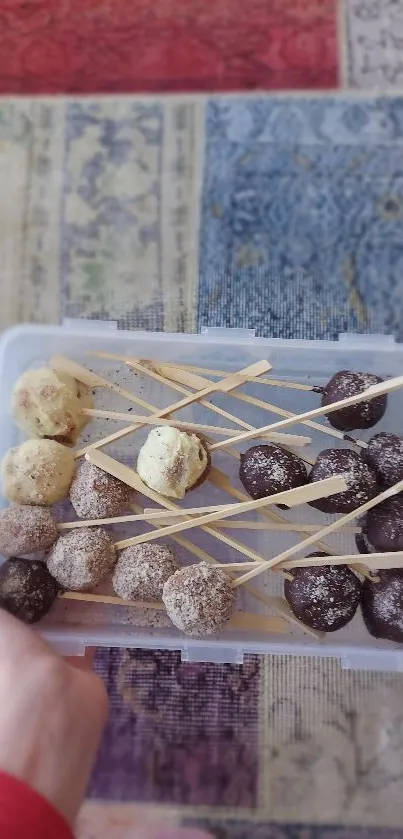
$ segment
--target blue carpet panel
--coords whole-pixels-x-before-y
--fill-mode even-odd
[[[200,240],[200,267],[198,325],[255,327],[257,334],[286,337],[335,338],[342,331],[393,333],[403,339],[402,309],[403,293],[403,98],[262,98],[237,97],[209,100],[206,112],[206,145]]]

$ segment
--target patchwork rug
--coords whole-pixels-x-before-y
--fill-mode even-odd
[[[257,335],[338,339],[339,332],[377,333],[377,340],[402,339],[403,263],[403,61],[403,0],[270,0],[158,3],[62,0],[5,0],[0,7],[0,88],[5,94],[143,92],[141,96],[2,98],[0,102],[0,201],[1,329],[20,321],[51,323],[70,318],[115,320],[120,328],[197,332],[203,325],[254,329]],[[308,659],[248,657],[242,666],[182,663],[176,652],[98,650],[95,666],[107,683],[111,702],[110,719],[78,828],[79,839],[138,839],[146,826],[188,824],[209,828],[219,839],[348,839],[396,839],[402,835],[403,721],[403,678],[398,674],[344,671],[338,662]],[[236,90],[272,89],[273,93],[190,95],[179,91]]]

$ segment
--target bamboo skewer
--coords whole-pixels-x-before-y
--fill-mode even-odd
[[[132,522],[146,522],[154,519],[158,521],[162,519],[173,518],[178,518],[179,513],[156,509],[150,509],[145,513],[90,520],[81,519],[69,522],[58,523],[59,530],[66,530],[85,527],[111,525]],[[224,511],[228,509],[228,505],[213,505],[204,507],[198,507],[181,510],[182,515],[179,517],[183,519],[184,515],[199,515],[202,513],[219,511],[220,509]]]
[[[250,376],[246,381],[273,386],[309,391],[312,391],[315,386],[269,378],[262,378],[254,376]],[[151,366],[155,368],[162,364],[157,360],[135,358],[99,351],[95,351],[88,354],[94,357],[103,358],[127,363],[128,360]],[[182,369],[191,372],[206,374],[216,377],[222,377],[227,375],[228,371],[212,370],[207,368],[183,364],[179,367],[176,363],[170,362],[164,362],[162,366],[167,367],[172,367],[176,369]]]
[[[358,404],[363,401],[367,401],[384,394],[392,392],[403,387],[403,376],[399,376],[371,386],[361,393],[318,408],[301,414],[297,414],[275,423],[263,427],[258,431],[265,432],[277,430],[315,417],[321,416],[352,405]],[[243,442],[254,437],[254,431],[241,432],[237,437],[225,441],[221,441],[212,445],[210,449],[221,449],[230,444]]]
[[[341,527],[389,498],[394,496],[403,490],[403,480],[393,486],[351,512],[346,514],[336,521],[324,527],[319,533],[320,538],[324,537],[333,532],[335,532]],[[296,546],[291,547],[272,559],[267,561],[257,568],[252,569],[236,581],[235,585],[242,584],[263,571],[285,561],[299,550],[303,550],[315,542],[316,533],[303,541]],[[361,555],[361,564],[364,564],[366,555]]]
[[[377,571],[386,569],[403,567],[403,552],[386,552],[384,553],[376,553],[365,555],[355,554],[331,557],[306,557],[294,560],[285,561],[278,566],[284,569],[290,569],[299,567],[336,565],[345,564],[353,566],[365,565],[371,571]]]
[[[205,387],[201,392],[189,393],[181,400],[162,409],[158,409],[152,418],[159,418],[168,416],[168,415],[204,398],[205,396],[218,392],[222,392],[227,393],[242,384],[242,374],[249,375],[251,371],[254,375],[263,372],[271,367],[266,361],[260,361],[253,364],[236,373],[230,375],[216,383],[210,383],[210,387]],[[88,445],[74,454],[76,458],[80,457],[88,451],[102,447],[133,432],[144,424],[139,424],[135,425],[130,425],[94,443]],[[143,373],[146,369],[139,366]]]
[[[167,536],[171,534],[213,522],[237,514],[255,510],[267,505],[285,503],[290,507],[335,494],[348,488],[346,482],[342,477],[333,477],[283,492],[257,500],[232,504],[225,510],[217,511],[165,527],[161,532],[161,536]],[[88,452],[86,458],[92,463],[132,487],[142,491],[143,484],[137,475],[132,470],[109,457],[101,452]],[[119,550],[129,546],[154,540],[157,536],[152,532],[118,542],[114,546]]]
[[[319,567],[338,565],[349,565],[358,566],[363,564],[374,570],[403,567],[403,552],[388,552],[384,553],[377,553],[365,555],[357,554],[351,554],[321,557],[305,557],[280,563],[276,567],[282,570],[290,570],[294,568]],[[219,563],[218,568],[226,570],[239,570],[239,571],[256,567],[260,563],[252,562],[231,562],[229,563]]]
[[[275,633],[283,634],[289,632],[287,622],[282,617],[261,615],[245,612],[234,613],[234,615],[228,623],[228,628],[259,632]],[[84,602],[89,602],[107,605],[114,605],[141,610],[165,611],[165,605],[161,602],[128,601],[116,596],[109,595],[95,594],[84,592],[66,592],[58,596],[62,599]]]
[[[295,416],[295,413],[281,408],[275,405],[240,392],[230,394],[237,400],[254,406],[283,417],[288,418]],[[169,379],[181,382],[187,381],[187,385],[197,389],[209,380],[199,376],[185,376],[180,368],[172,367],[164,365],[159,365],[157,369]],[[345,441],[345,433],[327,426],[307,420],[302,423],[317,431],[340,440]],[[366,448],[368,444],[361,440],[351,438],[355,445]]]
[[[164,425],[195,432],[213,434],[221,436],[235,436],[240,432],[235,429],[176,420],[171,418],[167,419],[152,416],[132,415],[129,413],[92,409],[83,409],[82,412],[85,416],[104,419],[103,418],[126,422],[131,421],[135,425],[141,426],[149,424],[159,426],[164,426]],[[263,438],[276,443],[298,447],[308,446],[313,440],[309,437],[300,435],[276,433],[274,431],[273,435],[262,435]]]
[[[313,524],[285,523],[284,524],[272,522],[260,522],[244,520],[236,521],[217,521],[214,526],[215,528],[232,529],[261,530],[271,532],[284,532],[307,533],[317,533],[322,529],[322,525]],[[341,528],[341,532],[347,532],[351,534],[360,533],[362,528],[356,527],[349,527]],[[159,521],[163,524],[165,522]]]

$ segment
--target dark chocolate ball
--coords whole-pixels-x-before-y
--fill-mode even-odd
[[[361,608],[364,621],[369,633],[375,637],[402,643],[403,639],[403,569],[390,569],[378,571],[380,582],[375,582],[365,579],[362,589]]]
[[[361,583],[357,576],[345,565],[338,566],[326,566],[318,567],[314,566],[293,568],[291,572],[294,579],[290,581],[286,579],[284,585],[284,595],[294,615],[303,623],[313,629],[325,632],[331,632],[341,629],[353,618],[360,600],[361,588]],[[327,556],[322,553],[314,553],[309,556]]]
[[[258,499],[301,486],[307,483],[308,479],[307,470],[303,461],[296,455],[283,449],[279,446],[271,443],[253,446],[241,455],[239,477],[247,493],[254,499]]]
[[[360,554],[370,554],[375,552],[372,545],[369,542],[364,532],[362,532],[355,534],[355,542],[357,549]]]
[[[373,552],[403,551],[403,494],[398,494],[374,507],[366,513],[362,528],[362,534],[372,548]]]
[[[403,437],[390,433],[383,432],[374,436],[369,442],[367,448],[362,451],[362,456],[364,460],[376,473],[378,484],[383,488],[389,488],[403,479]]]
[[[365,429],[374,426],[384,415],[387,403],[387,398],[386,394],[370,400],[361,402],[354,405],[339,409],[326,415],[329,422],[334,428],[347,432],[357,429]],[[335,374],[323,389],[321,404],[325,406],[345,398],[361,393],[371,386],[384,381],[376,374],[342,370]]]
[[[60,589],[56,581],[51,575],[43,562],[21,558],[9,558],[0,568],[0,607],[29,624],[37,622],[48,613]]]
[[[310,502],[311,506],[325,513],[346,513],[352,511],[376,496],[379,491],[376,481],[375,472],[364,462],[359,454],[351,450],[345,449],[326,449],[319,454],[310,474],[310,482],[317,481],[339,475],[344,477],[348,486],[347,490],[328,497]]]

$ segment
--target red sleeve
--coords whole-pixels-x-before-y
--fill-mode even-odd
[[[73,835],[67,823],[48,801],[22,781],[0,771],[0,837],[6,839],[73,839]]]

